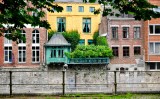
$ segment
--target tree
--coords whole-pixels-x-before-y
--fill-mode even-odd
[[[54,12],[55,9],[57,12],[61,12],[63,9],[63,8],[55,4],[53,4],[54,0],[1,0],[0,5],[0,36],[4,36],[3,32],[4,33],[6,30],[6,29],[12,32],[11,34],[5,35],[8,39],[12,39],[14,41],[18,41],[18,39],[22,39],[21,30],[21,29],[25,27],[25,24],[31,24],[32,26],[36,26],[45,27],[47,29],[51,28],[50,27],[49,22],[48,24],[47,20],[43,20],[42,18],[44,18],[46,13],[45,11],[46,9],[50,12]]]
[[[4,36],[3,33],[4,33],[6,29],[12,31],[12,33],[8,35],[6,35],[6,37],[13,40],[14,41],[18,41],[18,39],[23,39],[20,30],[26,26],[23,24],[30,24],[33,26],[37,26],[44,27],[47,29],[51,28],[50,27],[49,22],[48,24],[47,20],[43,20],[41,19],[45,17],[45,11],[54,12],[55,9],[57,12],[61,12],[63,9],[63,8],[53,3],[56,0],[1,0],[0,5],[0,36]],[[145,19],[143,20],[148,20],[152,18],[156,18],[160,17],[160,13],[159,12],[155,12],[154,13],[153,8],[157,8],[158,6],[153,5],[147,2],[149,1],[146,0],[98,0],[99,3],[104,5],[103,16],[112,15],[120,16],[120,13],[130,14],[134,15],[135,19],[138,20]],[[90,2],[96,2],[96,0],[82,0],[85,2],[89,1]],[[100,9],[98,9],[93,13],[98,14],[100,11]],[[119,11],[119,13],[114,12],[115,9]],[[106,5],[110,5],[110,8],[106,7]],[[34,14],[32,15],[31,13],[33,12]],[[8,26],[3,26],[6,25]]]

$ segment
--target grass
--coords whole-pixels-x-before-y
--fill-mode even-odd
[[[0,96],[0,99],[160,99],[160,94],[134,94],[128,93],[126,94],[113,95],[101,94],[89,94],[91,95],[87,94],[67,94],[64,96],[59,95],[55,96],[47,96],[43,95],[35,96],[24,96],[26,95],[15,96],[9,97],[11,96]]]

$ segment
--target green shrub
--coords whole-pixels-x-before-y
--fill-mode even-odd
[[[96,46],[97,42],[97,37],[99,36],[99,32],[97,30],[95,33],[94,31],[93,38],[93,44],[95,44]]]
[[[105,46],[101,46],[89,45],[84,46],[86,45],[78,45],[74,51],[70,53],[66,53],[66,56],[69,58],[92,58],[103,57],[107,57],[111,58],[113,56],[112,51],[109,47]]]
[[[74,49],[75,49],[78,44],[80,39],[80,35],[79,35],[78,31],[75,30],[71,31],[62,33],[64,37],[71,45],[72,52]]]
[[[108,46],[108,45],[106,37],[97,37],[97,39],[96,43],[97,41],[96,45],[101,45]]]

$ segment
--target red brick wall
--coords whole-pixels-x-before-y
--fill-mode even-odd
[[[117,19],[115,20],[113,19],[108,22],[108,32],[106,33],[109,33],[108,40],[108,42],[111,48],[113,46],[118,46],[119,48],[119,57],[115,57],[112,59],[111,60],[111,64],[134,64],[136,63],[135,59],[142,57],[143,57],[143,31],[142,26],[143,28],[142,21],[136,21],[132,19],[125,19],[127,20],[121,19],[117,20]],[[112,39],[111,25],[118,25],[118,40],[116,40]],[[134,35],[133,28],[136,26],[140,26],[141,30],[141,38],[139,39],[134,39]],[[122,29],[124,25],[130,26],[129,27],[129,38],[127,39],[123,39],[123,36]],[[123,46],[125,46],[125,45],[129,46],[129,50],[130,56],[128,57],[123,57]],[[134,55],[134,46],[137,46],[135,45],[140,45],[141,47],[141,55],[135,56]]]
[[[149,54],[149,50],[148,47],[149,49],[148,44],[150,42],[155,42],[159,41],[160,43],[160,35],[149,35],[149,27],[148,29],[150,23],[151,24],[159,24],[160,26],[160,18],[156,18],[158,19],[154,19],[147,21],[144,22],[144,42],[145,56],[145,61],[159,61],[160,63],[160,55],[151,55]],[[149,2],[155,5],[156,5],[160,6],[160,1],[158,0],[149,0]]]
[[[47,33],[46,29],[42,28],[24,28],[24,29],[26,33],[26,63],[18,63],[18,44],[17,46],[16,42],[12,42],[12,53],[13,53],[15,58],[15,62],[14,64],[12,63],[4,63],[4,45],[3,41],[4,39],[2,36],[0,39],[0,54],[2,57],[0,59],[0,65],[4,67],[14,67],[12,66],[21,67],[36,67],[40,65],[41,62],[42,64],[44,61],[44,53],[43,55],[44,49],[44,43],[45,43],[47,39],[46,40]],[[40,34],[40,63],[36,63],[32,63],[32,31],[35,29],[39,30]]]

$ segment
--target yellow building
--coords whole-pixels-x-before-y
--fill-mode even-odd
[[[51,29],[56,31],[59,32],[69,31],[74,30],[78,30],[78,31],[80,34],[80,43],[84,43],[86,45],[92,43],[93,35],[96,30],[97,32],[99,27],[100,21],[100,14],[96,15],[92,12],[96,9],[100,9],[100,5],[99,4],[91,3],[86,3],[68,2],[53,2],[56,4],[63,7],[63,11],[59,13],[55,11],[56,12],[52,13],[48,12],[47,15],[47,19],[51,26]]]

